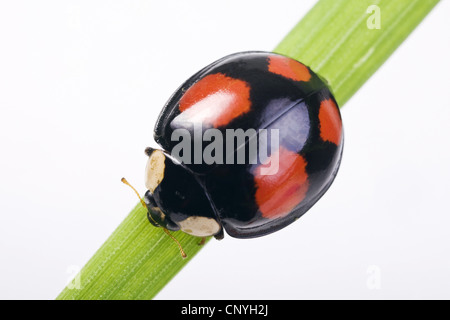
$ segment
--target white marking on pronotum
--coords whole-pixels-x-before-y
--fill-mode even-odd
[[[216,220],[212,218],[197,216],[191,216],[184,220],[177,223],[182,231],[191,235],[201,237],[211,236],[217,234],[220,230],[220,226]]]
[[[165,163],[165,156],[162,151],[158,150],[154,150],[150,156],[147,163],[145,176],[146,180],[145,184],[148,190],[153,193],[157,186],[160,184],[164,177]]]

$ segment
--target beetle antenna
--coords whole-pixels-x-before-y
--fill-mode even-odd
[[[130,187],[136,194],[138,196],[141,203],[144,208],[147,209],[147,207],[145,203],[140,196],[137,190],[124,178],[122,178],[121,181],[123,183]]]
[[[187,256],[178,240],[170,233],[168,229],[164,228],[163,227],[164,232],[177,244],[180,251],[181,255],[183,259],[187,258]]]
[[[180,251],[181,255],[183,258],[183,259],[187,257],[187,256],[178,240],[169,232],[169,230],[163,227],[164,232],[176,243]],[[147,211],[148,209],[145,203],[140,196],[137,190],[124,178],[122,178],[121,181],[123,183],[130,187],[136,194],[139,198],[142,205]]]

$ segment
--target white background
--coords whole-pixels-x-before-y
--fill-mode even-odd
[[[271,50],[311,7],[315,1],[282,0],[271,1],[0,1],[0,298],[29,298],[52,299],[62,290],[75,266],[83,266],[137,202],[134,194],[119,182],[124,175],[143,192],[144,147],[155,144],[152,138],[153,126],[163,104],[182,81],[203,66],[229,53],[247,50]],[[450,298],[450,142],[450,59],[450,2],[444,1],[426,19],[412,35],[348,103],[342,110],[346,139],[343,162],[338,177],[326,196],[299,221],[272,235],[252,240],[237,240],[227,236],[222,242],[211,241],[157,297],[162,299],[181,298],[269,299],[336,298]]]

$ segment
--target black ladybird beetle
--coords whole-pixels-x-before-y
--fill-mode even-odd
[[[148,190],[144,198],[151,224],[170,230],[181,230],[189,234],[200,237],[213,236],[219,239],[223,238],[223,228],[231,237],[242,238],[259,237],[276,231],[295,221],[317,202],[333,182],[340,164],[343,147],[343,129],[339,108],[329,89],[323,80],[302,63],[282,55],[266,52],[243,52],[227,56],[211,64],[199,71],[178,88],[160,113],[154,132],[154,139],[164,150],[148,148],[145,153],[149,156],[146,171],[146,186]],[[236,159],[238,151],[249,147],[250,140],[259,142],[258,148],[269,149],[264,160],[251,161],[251,156],[244,156],[244,161],[217,161],[213,163],[194,159],[218,142],[217,133],[223,133],[222,143],[234,141],[234,148],[223,147],[227,159]],[[188,144],[192,148],[192,152],[179,153],[181,138],[180,131],[194,135]],[[277,143],[264,141],[261,129],[270,130],[276,130]],[[275,172],[264,173],[269,161],[278,161]],[[226,135],[232,130],[245,134],[245,140]],[[215,134],[205,137],[207,130],[215,129]],[[178,151],[178,156],[173,155],[174,151]]]

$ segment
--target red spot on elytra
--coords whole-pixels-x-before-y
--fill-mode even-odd
[[[261,165],[255,170],[254,175],[255,184],[257,189],[255,195],[256,202],[263,217],[272,219],[286,216],[305,198],[309,185],[306,169],[307,162],[304,158],[296,153],[282,147],[280,147],[276,154],[271,155],[270,160],[279,161],[279,167],[277,173],[270,175],[263,175],[261,171],[265,165]]]
[[[250,87],[245,81],[229,77],[221,73],[207,75],[192,86],[186,91],[180,100],[179,107],[184,121],[199,121],[217,127],[225,125],[237,117],[249,111],[251,106],[250,97]]]
[[[331,142],[337,145],[340,143],[342,135],[342,121],[339,112],[338,108],[331,98],[326,100],[323,100],[320,104],[319,114],[320,128],[320,135],[323,140]]]
[[[269,57],[269,61],[268,70],[273,73],[277,74],[296,81],[303,81],[305,82],[310,80],[311,74],[309,70],[306,66],[299,62],[295,60],[283,56],[273,55]]]

